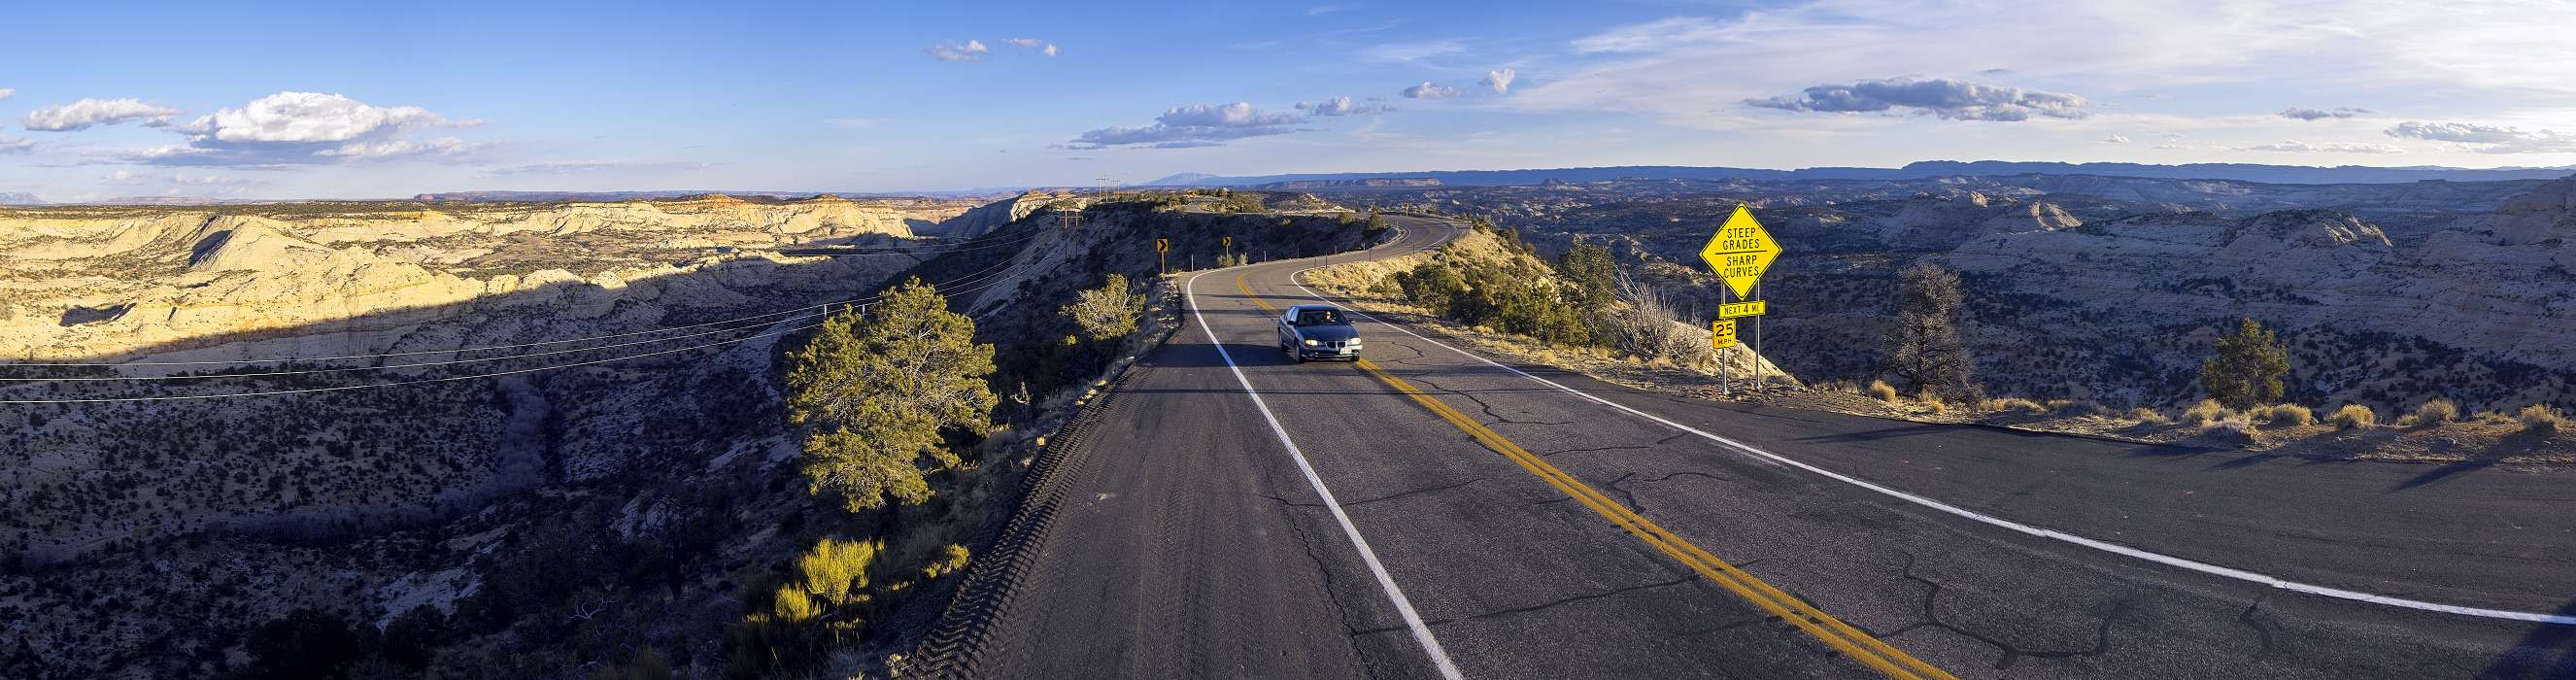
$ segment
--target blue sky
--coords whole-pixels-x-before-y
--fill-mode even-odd
[[[1893,165],[1927,159],[2495,166],[2576,165],[2576,44],[2559,33],[2576,20],[2569,3],[2039,3],[1819,0],[1799,2],[1140,4],[1111,6],[816,3],[745,6],[398,3],[120,6],[51,4],[13,8],[0,68],[0,190],[65,201],[127,196],[378,197],[477,189],[739,189],[893,191],[1142,181],[1182,171],[1245,174],[1661,164],[1778,167]]]

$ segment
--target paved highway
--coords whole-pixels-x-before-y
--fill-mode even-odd
[[[1187,276],[1193,325],[1142,361],[1101,408],[1087,442],[1059,468],[1064,499],[960,671],[982,677],[2483,677],[2576,677],[2576,487],[2576,474],[2475,467],[2320,462],[1718,403],[1631,390],[1556,371],[1479,359],[1430,330],[1364,318],[1368,362],[1291,364],[1271,343],[1274,309],[1316,299],[1292,277],[1317,262],[1277,262]],[[1455,233],[1442,221],[1398,217],[1404,236],[1362,258],[1430,247]]]

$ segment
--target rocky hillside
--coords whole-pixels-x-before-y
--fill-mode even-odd
[[[177,360],[353,354],[436,347],[462,336],[491,341],[644,324],[687,310],[740,305],[743,287],[792,292],[844,287],[846,279],[879,277],[908,262],[789,258],[775,253],[782,246],[822,243],[906,244],[965,210],[817,197],[796,201],[752,200],[710,195],[675,200],[542,204],[310,203],[191,209],[88,207],[0,209],[0,357],[54,361],[128,358],[146,352]],[[491,327],[476,321],[499,304],[547,307],[559,328]]]
[[[371,677],[572,677],[653,660],[692,678],[724,675],[744,613],[742,597],[846,518],[811,500],[795,473],[796,439],[781,411],[781,371],[815,305],[867,294],[904,275],[930,280],[978,322],[978,341],[1002,344],[994,392],[1013,396],[995,415],[1003,430],[1025,438],[1087,385],[1117,349],[1063,343],[1072,330],[1057,308],[1111,271],[1149,280],[1155,235],[1195,244],[1232,234],[1238,245],[1294,254],[1359,244],[1365,229],[1334,218],[1191,213],[1148,202],[1095,206],[1077,228],[1050,214],[1025,216],[976,239],[914,240],[903,216],[844,201],[748,202],[709,198],[620,204],[390,206],[300,205],[202,209],[90,208],[9,212],[8,284],[35,357],[195,358],[393,352],[417,355],[250,365],[231,372],[324,372],[159,381],[27,381],[31,378],[153,377],[210,367],[1,368],[0,401],[185,397],[175,400],[0,405],[0,555],[0,678],[262,677],[309,655]],[[1020,438],[1001,438],[973,446],[964,475],[1000,475],[883,521],[965,518],[889,545],[895,553],[972,540],[1030,453]],[[309,296],[367,301],[366,312],[298,325]],[[251,332],[217,323],[158,329],[142,316],[214,318],[217,299]],[[849,256],[796,258],[775,252],[785,245],[851,244]],[[64,301],[133,307],[63,325]],[[598,339],[461,354],[457,346]],[[109,327],[165,339],[119,344]],[[870,628],[897,637],[912,614]],[[494,281],[561,280],[556,285],[496,285]]]
[[[1343,200],[1422,205],[1487,215],[1549,249],[1580,239],[1609,244],[1632,271],[1656,276],[1691,299],[1713,302],[1716,290],[1694,254],[1726,207],[1745,200],[1789,249],[1765,282],[1771,305],[1772,358],[1809,380],[1874,378],[1894,272],[1918,260],[1937,261],[1964,272],[1983,382],[1997,392],[2044,398],[2089,398],[2120,406],[2186,404],[2200,397],[2193,378],[2217,328],[2245,315],[2282,327],[2293,351],[2292,399],[2311,404],[2362,403],[2387,411],[2441,395],[2480,409],[2576,401],[2576,293],[2576,246],[2569,246],[2576,178],[2537,182],[2308,185],[2035,175],[1894,182],[1737,182],[1697,187],[1651,182],[1346,194]]]

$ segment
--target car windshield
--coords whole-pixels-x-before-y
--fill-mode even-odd
[[[1321,309],[1319,310],[1302,310],[1296,315],[1295,325],[1302,326],[1332,326],[1349,325],[1342,313],[1336,309]]]

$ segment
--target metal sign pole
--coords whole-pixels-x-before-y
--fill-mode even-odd
[[[1767,384],[1764,378],[1763,363],[1766,358],[1762,351],[1762,316],[1755,316],[1756,338],[1753,348],[1754,389],[1761,391],[1767,391]],[[1761,284],[1757,282],[1754,289],[1756,299],[1765,299],[1761,291]]]
[[[1731,382],[1731,368],[1729,364],[1727,354],[1729,348],[1720,348],[1716,350],[1720,369],[1721,385],[1721,395],[1728,397],[1732,397]],[[1721,283],[1720,289],[1721,309],[1727,303],[1729,292]]]

